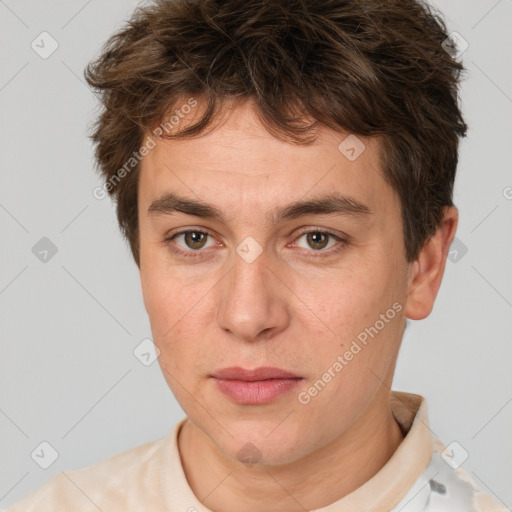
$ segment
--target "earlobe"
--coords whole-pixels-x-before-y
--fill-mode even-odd
[[[424,245],[416,261],[411,265],[411,269],[406,301],[405,316],[413,320],[425,319],[431,312],[444,274],[448,252],[455,235],[458,221],[458,210],[454,207],[445,207],[442,220],[436,232]]]

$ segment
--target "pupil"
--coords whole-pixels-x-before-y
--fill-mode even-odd
[[[315,233],[309,233],[309,235],[310,241],[313,246],[316,245],[320,244],[321,246],[315,248],[321,248],[325,247],[325,243],[321,243],[328,239],[327,238],[323,233],[317,232],[313,232]]]
[[[204,238],[204,234],[200,232],[190,232],[186,235],[187,241],[187,245],[188,245],[193,248],[197,248],[202,246],[202,239]]]

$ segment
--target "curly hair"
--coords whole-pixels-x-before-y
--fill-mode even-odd
[[[181,130],[157,130],[165,139],[201,135],[221,110],[225,100],[254,100],[259,118],[271,135],[293,144],[308,144],[315,140],[313,127],[318,123],[337,130],[364,136],[380,135],[382,139],[380,159],[385,178],[399,196],[407,261],[414,261],[425,243],[435,232],[442,218],[444,206],[452,206],[453,187],[458,158],[459,137],[465,136],[467,129],[459,107],[458,89],[463,66],[450,52],[450,39],[441,16],[430,6],[414,0],[158,0],[136,9],[124,26],[107,41],[100,54],[85,70],[85,79],[100,97],[101,109],[92,134],[97,165],[109,193],[116,203],[118,220],[122,233],[129,243],[135,262],[139,265],[137,194],[139,159],[133,160],[148,133],[161,123],[165,116],[187,96],[202,96],[206,106],[196,122]],[[132,159],[133,170],[128,173],[125,163]]]

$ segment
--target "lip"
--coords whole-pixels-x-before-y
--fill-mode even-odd
[[[301,378],[297,375],[279,368],[271,367],[261,367],[250,370],[247,370],[240,367],[229,367],[217,371],[211,375],[215,378],[226,380],[238,380],[250,382],[271,379],[278,379]]]
[[[248,370],[238,367],[229,367],[217,371],[211,376],[215,382],[219,390],[235,402],[239,404],[250,405],[262,405],[270,403],[291,390],[302,380],[302,377],[282,369],[270,367],[264,367]]]

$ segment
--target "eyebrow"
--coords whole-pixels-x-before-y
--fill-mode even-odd
[[[359,217],[367,216],[373,214],[368,206],[352,197],[337,193],[333,193],[305,201],[296,201],[282,208],[277,208],[268,213],[272,225],[276,225],[284,221],[308,215],[343,215]],[[215,206],[202,201],[181,196],[174,193],[167,193],[154,200],[148,208],[148,215],[171,214],[178,212],[203,218],[217,220],[226,224],[226,216]]]

